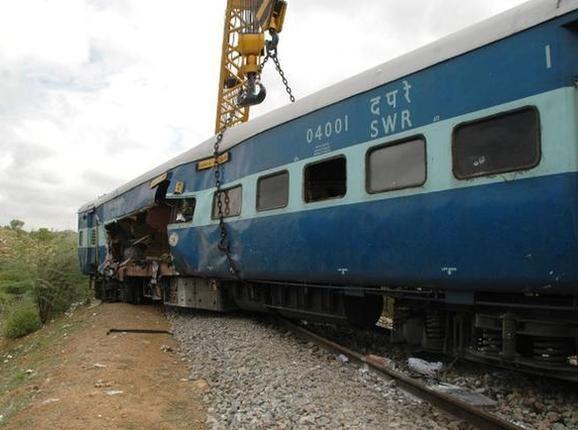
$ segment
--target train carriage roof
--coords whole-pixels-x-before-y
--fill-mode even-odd
[[[350,97],[370,90],[416,72],[448,60],[568,13],[578,8],[578,0],[533,0],[413,51],[304,98],[294,103],[254,119],[247,123],[235,127],[227,131],[221,145],[221,150],[227,150],[249,138],[269,129]],[[211,157],[213,153],[214,136],[199,145],[127,183],[115,190],[81,207],[78,212],[89,211],[140,185],[149,181],[178,166]]]

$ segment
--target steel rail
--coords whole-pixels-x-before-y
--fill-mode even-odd
[[[395,381],[400,388],[439,409],[482,430],[523,430],[522,428],[497,416],[475,407],[459,399],[444,393],[433,390],[424,384],[404,374],[389,368],[370,356],[366,356],[322,337],[282,317],[277,317],[278,321],[291,331],[317,344],[325,349],[345,355],[351,360],[360,363],[365,364],[371,369]]]

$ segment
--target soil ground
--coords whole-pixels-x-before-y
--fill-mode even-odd
[[[169,330],[168,324],[159,309],[151,306],[134,306],[123,304],[103,304],[77,310],[72,316],[64,317],[36,333],[16,342],[4,342],[0,347],[0,428],[14,430],[32,429],[36,430],[47,429],[204,429],[206,414],[201,398],[201,390],[206,388],[204,381],[188,381],[186,366],[171,352],[177,349],[176,343],[169,334],[106,333],[111,328]]]

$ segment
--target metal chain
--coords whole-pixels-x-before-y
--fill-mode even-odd
[[[266,44],[266,54],[259,71],[259,74],[261,74],[264,67],[268,60],[272,59],[285,87],[286,91],[289,96],[291,103],[294,103],[296,100],[293,94],[292,88],[291,88],[285,75],[284,71],[281,66],[278,56],[278,44],[279,40],[277,32],[270,30],[271,39]]]
[[[221,154],[220,149],[220,145],[231,122],[231,117],[229,117],[222,128],[217,135],[213,147],[215,185],[217,200],[217,214],[219,221],[219,233],[220,237],[218,246],[219,250],[225,253],[229,266],[229,270],[237,279],[242,281],[240,272],[231,254],[231,245],[226,224],[224,220],[225,216],[225,211],[229,213],[230,197],[226,191],[224,197],[224,203],[221,194],[222,192],[223,168],[219,160]],[[276,46],[268,46],[266,55],[260,67],[259,74],[261,73],[268,60],[272,59],[285,87],[287,93],[292,103],[296,101],[295,97],[282,68],[279,60]]]
[[[225,216],[224,205],[227,212],[231,209],[229,208],[230,200],[228,192],[225,192],[224,200],[225,206],[223,203],[222,192],[223,168],[219,160],[221,154],[220,147],[225,133],[230,125],[231,118],[229,117],[222,128],[217,135],[213,146],[214,172],[217,203],[217,214],[219,221],[219,242],[218,247],[225,255],[229,266],[229,270],[237,279],[241,280],[241,276],[235,262],[232,257],[230,248],[231,246],[227,226],[224,220]]]
[[[259,75],[261,75],[264,68],[270,57],[269,52],[270,48],[267,48],[267,53],[264,58],[262,63],[259,69]]]
[[[296,99],[286,77],[283,69],[282,68],[278,57],[277,48],[267,49],[267,54],[263,62],[263,66],[270,57],[272,59],[284,85],[287,93],[289,96],[291,103],[295,103]]]

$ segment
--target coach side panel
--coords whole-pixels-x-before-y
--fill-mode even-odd
[[[509,38],[278,127],[241,144],[230,151],[230,162],[224,166],[226,188],[242,187],[239,214],[226,219],[234,258],[246,278],[358,284],[441,285],[462,289],[467,287],[566,288],[578,281],[576,229],[577,209],[576,92],[575,81],[578,74],[575,31],[566,25],[577,17],[567,16]],[[455,129],[461,124],[532,107],[539,115],[539,160],[527,168],[465,178],[456,177],[452,146]],[[185,191],[176,195],[170,187],[168,198],[195,198],[195,217],[188,223],[169,226],[173,256],[181,273],[220,277],[230,276],[225,257],[217,247],[220,232],[213,211],[212,171],[198,171],[191,165],[175,169],[171,186],[180,181]],[[407,188],[374,193],[367,189],[367,156],[372,149],[418,138],[423,138],[426,145],[426,181]],[[345,194],[331,199],[307,203],[305,171],[308,165],[337,157],[345,158]],[[289,172],[289,197],[285,207],[262,212],[256,208],[259,178],[283,171]],[[484,156],[471,161],[483,166]]]

